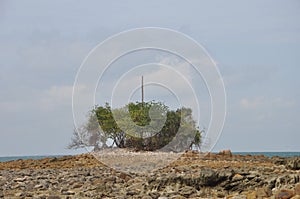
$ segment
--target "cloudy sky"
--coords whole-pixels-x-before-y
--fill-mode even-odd
[[[174,29],[191,37],[204,46],[217,64],[225,84],[227,96],[227,116],[223,131],[214,150],[229,148],[235,151],[300,151],[299,113],[300,87],[300,2],[295,0],[281,1],[274,0],[228,1],[163,1],[157,0],[149,2],[135,1],[71,1],[66,0],[28,1],[11,1],[0,0],[0,118],[0,156],[16,155],[67,154],[76,152],[65,149],[72,135],[74,124],[72,113],[72,91],[76,73],[87,54],[98,44],[110,36],[129,29],[144,27],[160,27]],[[106,80],[114,79],[114,72],[124,73],[124,70],[117,70],[107,74]],[[138,59],[142,57],[145,63],[150,53],[131,57]],[[161,63],[169,63],[155,55],[154,57]],[[123,64],[131,62],[123,60]]]

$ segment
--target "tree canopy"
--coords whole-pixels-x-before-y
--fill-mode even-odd
[[[192,117],[192,109],[183,107],[176,110],[170,110],[168,106],[164,105],[163,103],[151,101],[152,102],[140,102],[130,103],[123,107],[114,109],[112,110],[109,104],[107,103],[103,106],[97,106],[91,110],[86,124],[74,131],[74,135],[68,148],[79,148],[87,146],[92,147],[96,151],[102,148],[113,147],[152,151],[157,150],[168,150],[178,152],[193,148],[200,149],[202,131],[200,131]]]

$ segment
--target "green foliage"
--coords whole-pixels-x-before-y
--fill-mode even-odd
[[[138,150],[146,150],[151,151],[161,149],[168,145],[167,150],[180,151],[190,148],[196,148],[200,149],[201,139],[201,133],[196,126],[196,122],[192,119],[192,110],[189,108],[182,108],[175,111],[171,110],[165,105],[163,103],[151,101],[142,103],[138,102],[134,103],[130,103],[123,107],[112,110],[108,103],[103,106],[96,106],[90,113],[87,124],[78,132],[74,136],[70,145],[69,148],[76,148],[84,146],[93,146],[95,151],[97,149],[107,147],[132,148]]]

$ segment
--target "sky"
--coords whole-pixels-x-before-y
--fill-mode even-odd
[[[24,155],[71,154],[82,152],[66,149],[75,127],[72,112],[72,94],[73,86],[78,69],[89,52],[98,44],[113,35],[129,29],[147,27],[159,27],[171,29],[184,33],[202,45],[217,64],[225,85],[227,100],[225,124],[222,133],[213,150],[230,149],[234,151],[300,151],[299,112],[300,86],[300,2],[296,0],[281,1],[277,0],[225,1],[162,1],[158,0],[150,1],[79,1],[63,0],[29,1],[0,0],[0,156]],[[147,60],[155,60],[161,63],[169,64],[170,55],[164,56],[149,51],[124,59],[115,64],[115,68],[131,63],[141,63]],[[205,127],[209,116],[209,100],[206,93],[202,99],[204,110],[202,114]],[[107,73],[104,84],[109,89],[110,82],[116,73],[120,76],[127,71],[123,70],[113,70]],[[153,69],[153,74],[145,77],[145,82],[162,74]],[[149,88],[149,93],[160,92],[153,88]],[[100,98],[96,98],[98,103],[103,103]],[[163,99],[168,103],[168,96]],[[199,86],[195,89],[205,89]],[[101,93],[101,88],[97,93]]]

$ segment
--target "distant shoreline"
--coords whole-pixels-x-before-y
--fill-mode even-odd
[[[35,155],[17,156],[0,156],[0,162],[14,161],[17,160],[26,160],[30,159],[37,160],[47,158],[56,158],[64,156],[70,156],[79,155],[77,154],[67,154],[63,155]],[[272,157],[276,156],[283,157],[295,157],[300,156],[300,152],[232,152],[232,154],[237,155],[263,155],[267,157]]]
[[[32,156],[6,156],[0,157],[0,162],[5,162],[19,160],[27,160],[31,159],[34,160],[38,160],[46,158],[56,158],[61,157],[66,155],[34,155]],[[68,154],[67,156],[69,156]]]

